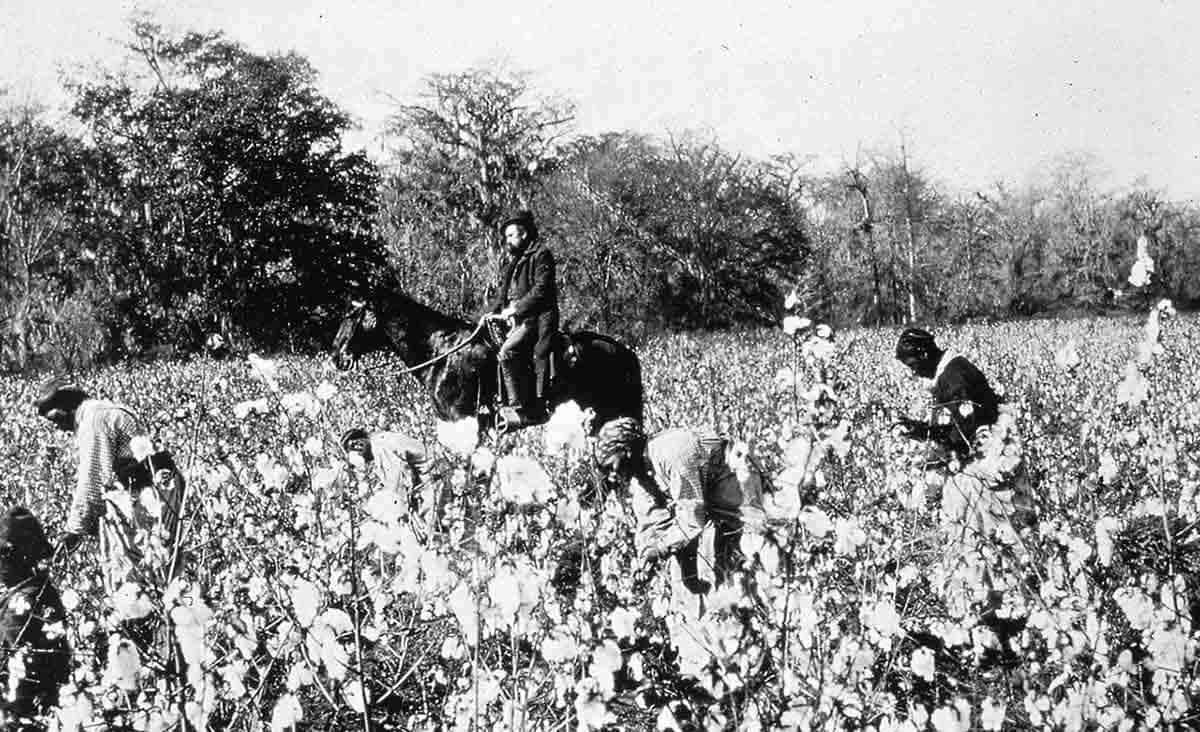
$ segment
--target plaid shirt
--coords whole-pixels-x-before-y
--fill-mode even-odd
[[[651,437],[648,441],[646,449],[647,458],[655,481],[668,498],[678,501],[704,501],[713,486],[732,473],[725,461],[726,440],[711,434],[699,434],[688,430],[676,428],[665,430]]]
[[[76,441],[79,460],[76,483],[66,526],[68,533],[97,535],[99,518],[104,513],[103,494],[117,484],[117,461],[132,461],[134,457],[130,445],[133,436],[146,432],[139,420],[128,408],[108,401],[89,399],[81,403],[76,412]]]

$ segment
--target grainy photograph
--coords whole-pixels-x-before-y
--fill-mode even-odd
[[[560,732],[1158,730],[1200,727],[1200,370],[1200,49],[1200,6],[1183,2],[692,2],[184,0],[5,0],[0,11],[0,660],[0,730]]]

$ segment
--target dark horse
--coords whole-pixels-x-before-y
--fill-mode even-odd
[[[349,369],[363,353],[389,349],[407,365],[430,393],[437,416],[445,421],[479,416],[482,426],[487,426],[485,407],[494,406],[497,396],[497,348],[486,335],[486,329],[477,329],[463,319],[449,316],[397,292],[384,293],[371,302],[354,304],[342,321],[333,343],[333,363],[339,370]],[[591,426],[593,431],[611,418],[626,417],[643,418],[643,394],[640,363],[634,351],[609,337],[586,331],[559,334],[552,359],[549,409],[573,399],[581,409],[593,409],[596,416]]]

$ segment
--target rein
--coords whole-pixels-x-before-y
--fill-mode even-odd
[[[396,372],[400,375],[410,374],[432,365],[456,353],[469,345],[485,326],[487,321],[487,315],[480,320],[473,332],[452,348],[445,352],[414,366],[401,368]],[[389,361],[375,366],[363,367],[362,371],[373,371],[386,368],[392,365]]]

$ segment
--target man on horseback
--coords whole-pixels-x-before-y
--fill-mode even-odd
[[[498,358],[508,405],[501,413],[508,428],[539,424],[547,419],[546,400],[549,396],[551,351],[559,324],[554,254],[539,240],[536,224],[530,211],[521,211],[501,222],[500,227],[510,259],[499,284],[499,293],[490,310],[513,324],[499,350]]]

